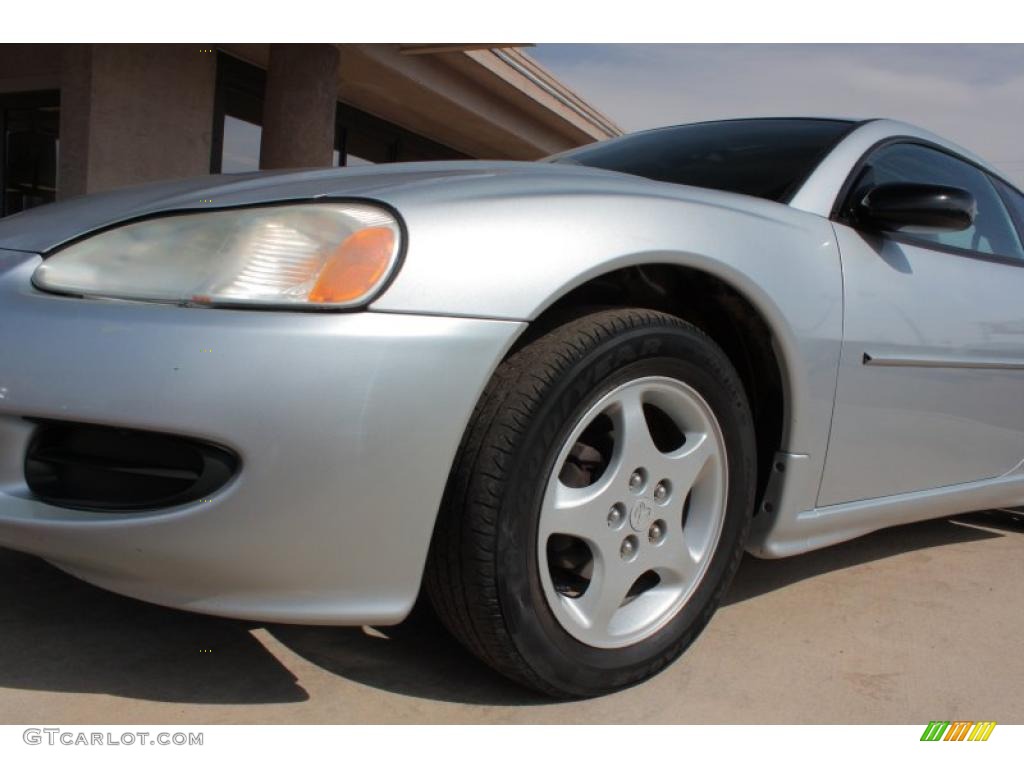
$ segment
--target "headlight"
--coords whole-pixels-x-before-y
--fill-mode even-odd
[[[401,233],[397,220],[383,208],[362,204],[333,202],[259,207],[170,215],[123,225],[77,242],[47,258],[33,275],[34,285],[43,290],[89,296],[224,306],[232,305],[325,308],[351,307],[369,302],[389,279],[397,264]]]

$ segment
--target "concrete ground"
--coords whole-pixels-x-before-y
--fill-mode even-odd
[[[705,632],[679,662],[645,685],[589,702],[551,703],[504,681],[439,633],[385,630],[391,638],[352,628],[262,626],[194,615],[147,605],[85,585],[34,558],[0,549],[0,723],[525,723],[924,723],[936,719],[992,720],[1024,724],[1024,521],[1001,513],[982,513],[901,527],[786,561],[745,560],[729,596]]]

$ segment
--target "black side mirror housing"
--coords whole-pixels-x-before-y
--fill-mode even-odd
[[[948,186],[908,183],[886,183],[871,188],[855,205],[852,214],[855,225],[862,228],[888,232],[916,233],[921,234],[964,230],[972,226],[976,216],[977,205],[973,195],[967,190]]]

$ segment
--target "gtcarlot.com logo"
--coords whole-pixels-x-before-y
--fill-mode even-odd
[[[203,746],[203,733],[126,731],[118,733],[93,731],[80,731],[57,728],[28,728],[23,733],[23,741],[29,745],[98,746]]]
[[[920,739],[922,741],[987,741],[996,726],[996,722],[990,721],[931,721],[926,728]]]

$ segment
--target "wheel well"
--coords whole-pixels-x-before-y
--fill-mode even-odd
[[[758,455],[758,510],[771,471],[775,453],[782,444],[785,410],[782,370],[774,350],[772,331],[757,309],[743,296],[721,279],[699,270],[673,265],[647,265],[620,269],[598,277],[572,290],[546,309],[514,344],[513,351],[576,317],[608,307],[641,307],[672,314],[697,326],[711,337],[725,352],[740,376],[751,406],[755,425]]]

